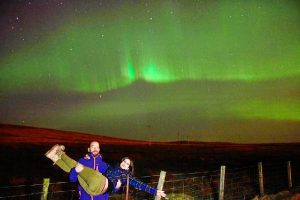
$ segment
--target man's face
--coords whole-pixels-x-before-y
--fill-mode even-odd
[[[91,142],[89,150],[93,155],[93,156],[97,156],[100,152],[100,147],[98,142]]]

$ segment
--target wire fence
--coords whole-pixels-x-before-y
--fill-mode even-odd
[[[294,166],[287,162],[280,163],[264,164],[261,173],[258,165],[249,166],[241,168],[226,169],[225,175],[223,180],[221,180],[221,170],[187,173],[167,174],[164,184],[163,189],[168,195],[169,199],[177,200],[181,199],[190,200],[216,200],[214,199],[242,200],[253,199],[255,196],[267,194],[275,194],[281,191],[291,190],[294,188],[299,188],[298,181],[299,177],[296,177],[295,172],[299,171],[299,166]],[[79,198],[76,184],[68,182],[57,182],[51,183],[45,192],[45,184],[22,185],[12,186],[0,186],[0,199],[25,199],[31,200],[47,198],[48,200],[69,199],[71,200]],[[147,200],[154,199],[153,195],[130,188],[129,193],[130,200]],[[158,183],[159,175],[148,176],[136,177],[140,180],[156,188]],[[125,199],[125,188],[118,193],[110,196],[109,199],[116,200]],[[224,196],[220,195],[221,185],[221,181],[224,181]]]
[[[20,200],[24,199],[29,200],[42,199],[42,197],[44,193],[43,188],[44,188],[44,184],[42,183],[40,184],[25,185],[9,186],[0,186],[0,199],[5,199]],[[76,196],[77,191],[76,190],[76,186],[74,183],[66,182],[57,182],[53,183],[49,183],[49,191],[47,194],[48,199],[54,199],[52,200],[59,199],[78,199]]]

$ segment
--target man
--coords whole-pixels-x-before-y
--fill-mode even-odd
[[[88,149],[88,154],[83,158],[81,158],[77,161],[83,165],[96,170],[100,172],[100,173],[104,173],[107,170],[108,166],[102,159],[102,157],[100,154],[100,146],[98,142],[96,141],[92,141],[89,148]],[[79,185],[78,184],[78,188],[80,199],[81,200],[108,200],[108,193],[103,194],[94,196],[90,195]],[[78,174],[73,170],[71,170],[70,173],[69,177],[71,182],[76,182],[78,181],[77,176]]]

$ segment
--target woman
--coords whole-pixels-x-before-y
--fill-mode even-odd
[[[160,197],[166,197],[165,191],[158,190],[148,185],[133,178],[132,175],[131,170],[133,170],[133,162],[127,157],[123,158],[119,166],[115,167],[109,167],[107,171],[103,174],[97,171],[90,168],[86,167],[67,156],[64,150],[64,146],[56,144],[45,154],[48,158],[52,160],[55,164],[68,173],[73,173],[78,174],[78,179],[79,183],[88,194],[95,195],[102,194],[106,192],[112,193],[120,188],[122,184],[126,184],[127,180],[127,177],[129,177],[129,184],[135,188]]]

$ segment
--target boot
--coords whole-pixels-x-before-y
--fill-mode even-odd
[[[45,156],[50,159],[54,162],[54,164],[60,159],[62,154],[65,153],[62,151],[66,148],[62,145],[59,145],[57,144],[53,146],[50,150],[45,153]]]

